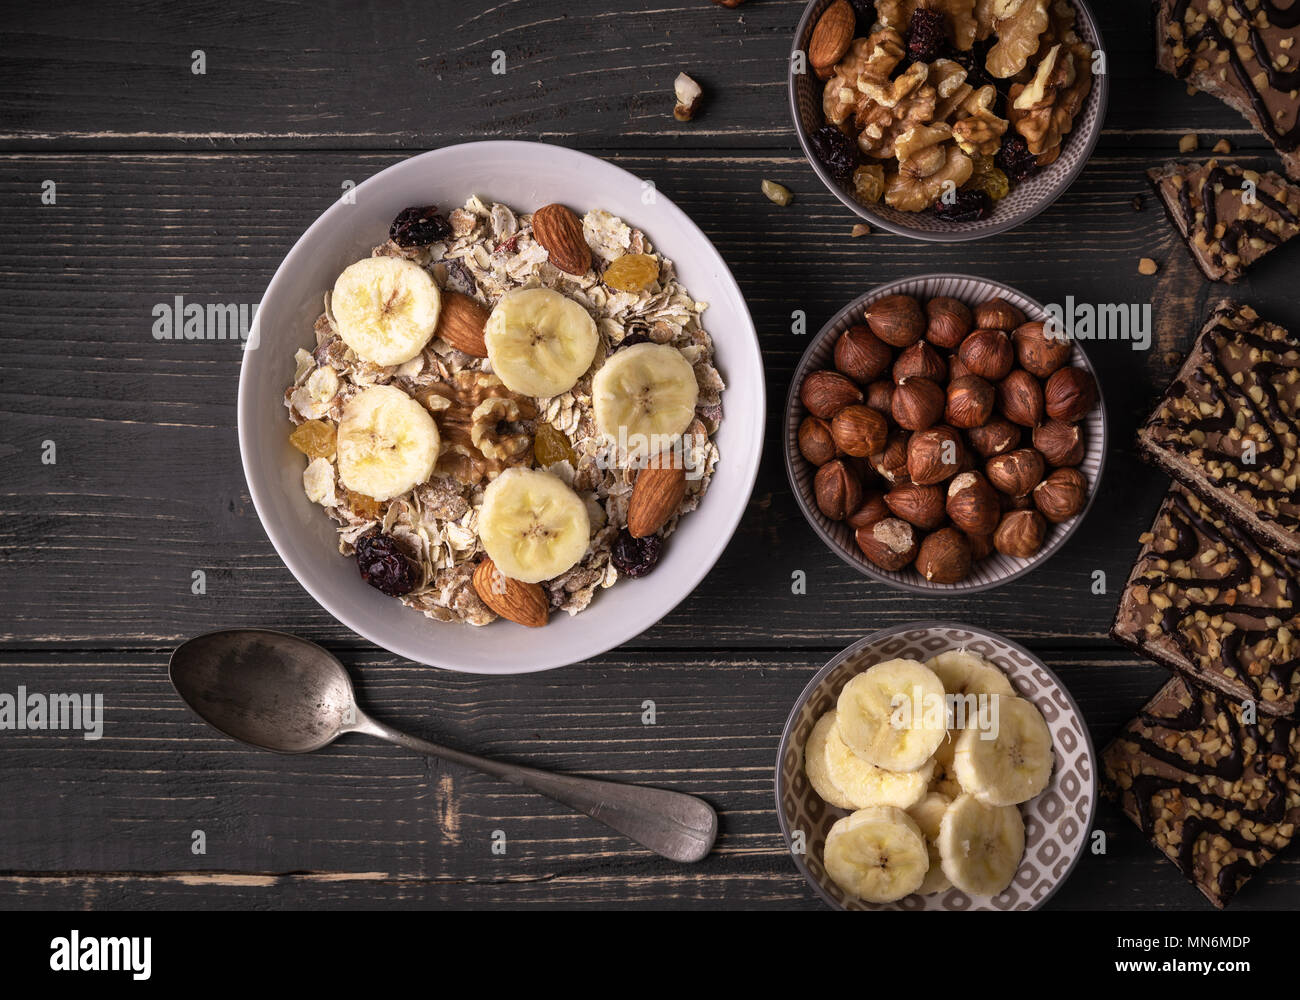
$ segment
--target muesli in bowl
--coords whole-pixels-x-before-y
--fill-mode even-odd
[[[337,523],[339,547],[371,585],[434,619],[486,625],[500,616],[533,627],[545,625],[554,610],[577,614],[591,603],[596,591],[651,572],[679,519],[700,505],[719,457],[713,438],[721,421],[723,384],[701,316],[704,309],[676,279],[673,261],[656,252],[644,233],[605,211],[591,210],[581,219],[562,204],[547,205],[528,215],[473,197],[445,217],[433,207],[407,208],[394,219],[387,241],[340,273],[315,324],[315,348],[297,350],[294,381],[285,391],[293,445],[307,456],[303,490]]]

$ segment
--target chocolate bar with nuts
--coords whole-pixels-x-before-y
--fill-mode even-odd
[[[1166,497],[1149,532],[1142,536],[1143,547],[1123,592],[1111,634],[1117,641],[1201,684],[1213,686],[1238,701],[1254,701],[1261,713],[1293,716],[1300,698],[1300,557],[1283,555],[1259,544],[1199,498],[1175,484]]]
[[[1176,378],[1139,434],[1139,448],[1146,457],[1269,547],[1288,554],[1300,554],[1300,369],[1300,339],[1277,325],[1262,320],[1252,308],[1225,300],[1216,305]]]
[[[1199,267],[1210,281],[1237,282],[1256,261],[1300,233],[1300,189],[1275,172],[1264,173],[1212,160],[1204,164],[1170,163],[1147,172],[1168,213],[1188,245]]]
[[[1179,677],[1169,681],[1104,751],[1102,761],[1108,792],[1141,830],[1217,908],[1226,906],[1243,884],[1289,843],[1300,820],[1300,731],[1292,720],[1260,716],[1257,721],[1243,720],[1243,708],[1214,691],[1195,688]]]
[[[1288,175],[1300,180],[1300,54],[1294,47],[1300,20],[1300,4],[1285,5],[1279,0],[1156,0],[1157,67],[1222,100],[1243,115],[1276,146]]]

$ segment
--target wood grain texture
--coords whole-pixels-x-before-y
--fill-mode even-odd
[[[1293,246],[1270,255],[1239,288],[1205,283],[1147,189],[1144,170],[1176,155],[1179,136],[1195,131],[1206,149],[1223,135],[1247,158],[1268,149],[1232,110],[1153,71],[1149,4],[1096,0],[1111,72],[1111,105],[1098,154],[1060,202],[1015,233],[950,248],[879,234],[851,240],[855,217],[819,186],[790,129],[785,71],[799,0],[754,0],[735,11],[697,0],[662,6],[571,0],[511,0],[494,4],[321,2],[137,4],[111,0],[92,5],[55,2],[8,10],[0,64],[0,545],[0,689],[103,692],[109,721],[102,741],[45,733],[0,733],[0,818],[0,906],[56,908],[582,907],[821,908],[784,851],[771,797],[780,726],[806,680],[837,649],[876,628],[931,616],[991,627],[1038,650],[1072,689],[1100,747],[1167,676],[1106,640],[1116,598],[1166,481],[1137,460],[1131,438],[1214,297],[1236,293],[1282,324],[1300,325]],[[769,428],[759,482],[734,543],[698,590],[656,627],[609,655],[542,675],[479,679],[412,665],[378,652],[327,617],[281,565],[256,519],[239,466],[234,403],[241,353],[237,342],[156,342],[150,310],[170,300],[254,304],[289,247],[342,190],[417,150],[498,136],[583,147],[653,181],[703,228],[732,267],[756,321],[768,374]],[[1112,443],[1103,490],[1083,527],[1059,556],[1023,581],[955,603],[900,594],[858,576],[819,544],[793,504],[776,435],[791,373],[807,341],[789,332],[797,309],[813,332],[848,300],[886,280],[941,270],[1005,279],[1038,299],[1154,303],[1156,346],[1144,354],[1117,343],[1090,345],[1111,416]],[[674,866],[542,798],[356,737],[305,759],[261,754],[219,737],[188,714],[165,680],[169,649],[188,635],[233,624],[288,627],[339,651],[377,717],[458,746],[549,767],[677,788],[707,797],[722,813],[718,851],[697,867]],[[1110,842],[1106,856],[1088,856],[1050,905],[1058,909],[1204,909],[1203,900],[1110,804],[1097,817]],[[1292,849],[1240,894],[1233,909],[1293,909],[1300,892],[1300,859]],[[672,120],[671,79],[684,69],[704,84],[707,104],[689,126]],[[782,210],[758,194],[764,177],[790,186],[796,201]],[[1162,264],[1153,279],[1136,274],[1141,255]],[[1110,593],[1091,595],[1092,571],[1106,572]],[[657,703],[657,726],[640,725],[644,700]],[[207,573],[207,595],[190,594],[191,572]],[[190,853],[193,830],[206,831],[207,855]],[[507,855],[491,855],[490,834],[507,834]],[[807,573],[807,596],[790,593],[793,572]],[[205,51],[207,74],[190,73],[193,49]],[[41,204],[42,182],[56,182],[57,204]],[[505,52],[506,75],[490,72],[494,51]]]
[[[372,653],[344,654],[364,706],[382,720],[467,749],[560,770],[674,788],[703,796],[719,810],[722,828],[714,854],[696,866],[682,866],[657,858],[593,822],[528,792],[361,737],[349,737],[314,756],[284,757],[245,748],[214,733],[188,712],[167,684],[163,652],[0,654],[4,690],[99,692],[105,697],[105,736],[90,743],[71,733],[8,733],[0,765],[0,797],[24,805],[0,815],[0,905],[308,907],[318,905],[694,905],[819,907],[786,853],[774,813],[772,769],[784,716],[826,654],[753,653],[740,657],[610,655],[597,663],[489,684]],[[1197,896],[1115,808],[1103,803],[1094,828],[1107,833],[1108,853],[1087,856],[1050,906],[1124,909],[1196,906]],[[1099,749],[1163,679],[1165,672],[1117,650],[1085,656],[1068,649],[1038,649],[1079,700]],[[1233,904],[1240,909],[1285,907],[1300,887],[1300,865],[1291,853],[1273,864]],[[505,856],[491,854],[492,833],[500,829],[508,839]],[[207,854],[190,852],[194,830],[206,832]],[[644,700],[655,701],[656,725],[641,724]]]
[[[418,149],[474,138],[530,138],[661,149],[726,146],[795,148],[789,125],[787,69],[795,27],[806,5],[800,0],[755,0],[733,11],[699,0],[660,4],[558,0],[511,0],[485,5],[401,1],[374,5],[338,0],[234,5],[216,0],[145,6],[122,0],[93,3],[20,4],[7,18],[0,87],[6,101],[0,144],[12,149],[145,149],[235,147]],[[1191,129],[1266,148],[1240,116],[1212,98],[1187,96],[1183,84],[1152,72],[1153,34],[1149,4],[1128,0],[1095,0],[1113,82],[1105,143],[1124,146],[1137,140],[1175,151],[1178,136]],[[673,120],[672,80],[680,70],[693,74],[705,89],[707,105],[688,126]],[[207,72],[196,76],[191,69],[195,50],[203,50]],[[497,52],[504,56],[504,74],[492,72]]]

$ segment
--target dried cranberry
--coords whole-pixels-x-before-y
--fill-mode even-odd
[[[992,202],[988,194],[981,190],[956,191],[954,200],[950,203],[941,199],[932,207],[935,216],[945,221],[955,223],[973,221],[985,218],[991,210]]]
[[[924,7],[919,7],[913,12],[907,34],[907,42],[908,54],[913,60],[928,63],[938,58],[946,44],[945,17],[942,12]]]
[[[994,158],[997,166],[1014,182],[1019,183],[1034,175],[1039,169],[1034,155],[1028,149],[1026,140],[1020,135],[1010,135],[1005,137]]]
[[[635,539],[625,528],[619,535],[612,548],[611,561],[617,570],[632,578],[644,577],[656,566],[662,552],[663,540],[658,534]]]
[[[357,564],[362,578],[369,584],[384,593],[393,596],[402,596],[413,590],[417,584],[418,579],[415,566],[398,545],[392,536],[377,532],[362,536],[355,544]]]
[[[390,227],[390,238],[401,247],[411,247],[424,246],[446,239],[451,233],[450,226],[444,217],[438,213],[436,206],[406,208],[397,215]]]
[[[859,154],[856,144],[848,136],[832,125],[824,125],[809,135],[809,141],[814,153],[836,180],[842,183],[848,183],[859,161]]]

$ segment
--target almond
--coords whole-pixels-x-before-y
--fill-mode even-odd
[[[855,17],[851,4],[846,0],[836,0],[823,13],[815,25],[808,46],[808,58],[817,76],[822,79],[829,79],[835,66],[845,54],[852,42],[855,29]]]
[[[592,266],[591,250],[584,237],[581,221],[571,210],[562,205],[553,203],[538,209],[532,216],[533,235],[537,242],[548,251],[550,262],[561,270],[574,275],[584,275]]]
[[[484,328],[489,316],[488,310],[475,300],[459,292],[443,291],[436,335],[461,352],[477,357],[487,357],[488,353],[485,345]]]
[[[678,509],[684,496],[686,487],[685,472],[680,461],[675,461],[666,456],[660,456],[640,471],[637,476],[628,508],[628,532],[637,539],[654,534]]]
[[[472,580],[474,588],[480,599],[493,611],[502,617],[528,627],[536,628],[546,625],[549,617],[549,601],[540,585],[518,581],[507,577],[498,570],[490,558],[485,557],[475,570]]]

